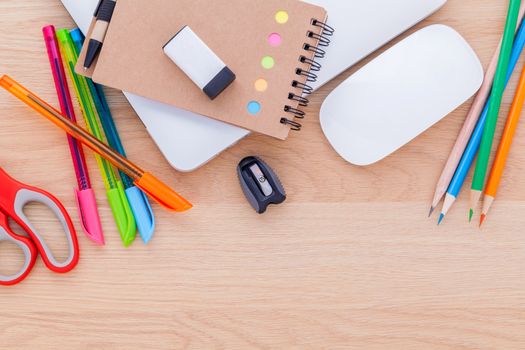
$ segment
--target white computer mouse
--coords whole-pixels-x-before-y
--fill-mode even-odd
[[[480,87],[484,78],[484,72],[478,57],[463,37],[450,27],[443,25],[431,25],[409,36],[373,60],[346,80],[330,94],[322,105],[320,119],[323,132],[339,155],[352,164],[363,166],[375,163],[396,151],[453,111],[470,98]]]

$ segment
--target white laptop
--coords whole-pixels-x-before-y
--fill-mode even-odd
[[[436,11],[445,4],[447,0],[308,0],[307,2],[323,6],[329,12],[329,24],[336,29],[336,34],[331,38],[332,42],[327,49],[326,58],[320,61],[323,67],[314,86],[317,89],[383,45]],[[165,157],[176,170],[187,172],[195,170],[248,135],[249,131],[206,117],[134,95],[125,92],[125,95]],[[86,34],[99,0],[61,0],[81,30]]]

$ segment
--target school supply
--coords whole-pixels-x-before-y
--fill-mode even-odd
[[[329,14],[328,24],[338,29],[337,34],[333,36],[331,45],[326,49],[327,55],[323,61],[327,63],[318,74],[318,82],[313,84],[314,89],[331,79],[395,37],[436,11],[445,4],[446,0],[382,0],[366,1],[310,0],[306,2],[325,7]],[[193,113],[132,94],[124,92],[127,98],[170,165],[180,171],[192,171],[205,164],[249,134],[249,131]],[[97,5],[97,0],[61,0],[83,32],[87,33],[94,9]],[[177,138],[173,138],[173,130],[178,130]]]
[[[509,114],[502,137],[494,162],[485,191],[482,216],[480,220],[480,226],[482,225],[486,218],[490,209],[494,202],[501,182],[502,177],[507,161],[517,128],[522,112],[525,99],[525,68],[524,68],[521,75],[517,90]]]
[[[372,164],[386,157],[407,143],[453,111],[471,97],[479,88],[483,79],[483,70],[480,62],[475,53],[469,45],[455,30],[443,25],[432,25],[420,30],[389,49],[354,74],[333,91],[322,105],[320,119],[323,132],[339,155],[352,164],[363,166]]]
[[[103,85],[128,91],[254,131],[284,140],[291,130],[300,130],[301,126],[295,119],[305,117],[301,107],[306,107],[309,101],[302,94],[311,90],[308,83],[315,81],[319,66],[315,60],[323,58],[326,54],[322,47],[329,45],[333,30],[325,24],[327,14],[323,8],[294,0],[269,0],[252,2],[244,0],[227,0],[208,2],[158,0],[145,2],[141,0],[128,0],[117,3],[103,49],[92,71],[86,72],[80,64],[76,66],[77,73],[92,77],[93,81]],[[212,101],[201,93],[198,88],[163,53],[162,48],[175,32],[186,25],[195,30],[206,43],[238,75],[236,81],[218,98]]]
[[[122,182],[117,177],[110,163],[99,155],[95,155],[105,185],[107,198],[109,203],[123,243],[127,247],[133,243],[136,235],[136,223],[129,203],[126,196]],[[95,111],[95,107],[88,88],[87,83],[84,77],[77,75],[74,71],[74,67],[77,61],[76,50],[68,32],[65,28],[57,31],[57,35],[62,55],[65,60],[68,73],[71,80],[84,117],[86,128],[89,132],[102,142],[106,142],[100,129]]]
[[[79,247],[74,226],[68,213],[59,200],[49,193],[38,188],[26,185],[12,178],[0,167],[0,242],[8,241],[17,245],[23,252],[25,259],[20,271],[10,276],[0,275],[0,285],[14,285],[25,279],[33,268],[38,254],[40,254],[47,268],[56,273],[65,273],[70,271],[77,265],[79,257]],[[64,229],[68,245],[68,256],[64,262],[58,262],[53,253],[40,233],[25,214],[23,209],[31,202],[40,203],[48,207],[56,216]],[[12,219],[26,232],[27,236],[22,236],[12,231],[9,225],[8,218]]]
[[[116,167],[122,170],[134,180],[135,185],[143,191],[163,207],[170,211],[182,212],[191,209],[192,205],[186,200],[150,173],[146,172],[99,140],[83,128],[72,122],[58,111],[14,80],[7,75],[3,75],[0,79],[0,85],[14,96],[70,135],[74,137],[95,152],[111,162]]]
[[[116,4],[116,0],[100,0],[99,4],[94,15],[96,19],[88,44],[86,55],[84,62],[84,68],[86,69],[90,68],[102,48],[103,44],[114,10]]]
[[[163,51],[208,97],[213,100],[233,82],[237,77],[226,65],[197,35],[190,27],[185,26],[169,41],[164,45]],[[274,35],[274,41],[279,39]]]
[[[438,222],[441,223],[456,201],[458,196],[470,170],[479,149],[491,101],[489,97],[485,104],[483,111],[474,130],[448,188]],[[509,82],[523,50],[525,46],[525,23],[523,20],[516,36],[512,51],[506,78],[505,89]]]
[[[237,170],[238,175],[242,189],[250,205],[255,209],[257,213],[261,214],[265,212],[270,204],[282,204],[286,199],[286,193],[277,175],[263,160],[258,157],[245,157],[239,164]]]
[[[462,157],[475,127],[478,121],[486,101],[490,94],[501,48],[501,41],[486,71],[484,81],[467,115],[465,122],[451,151],[448,159],[437,183],[428,217],[430,217],[441,200],[445,195]],[[522,5],[518,20],[521,24],[525,13],[525,5]]]
[[[494,84],[491,95],[491,102],[489,108],[481,142],[473,178],[471,192],[471,201],[469,215],[469,221],[471,221],[476,206],[481,196],[484,185],[495,132],[502,100],[505,83],[506,72],[507,72],[517,24],[518,16],[521,0],[510,0],[508,15],[503,38],[502,47],[494,81]]]
[[[125,193],[134,216],[137,228],[144,242],[148,243],[153,236],[155,225],[155,218],[149,202],[145,194],[133,184],[132,179],[119,169],[120,177],[125,190]],[[107,139],[109,145],[119,153],[125,157],[126,155],[103,90],[102,86],[93,83],[92,79],[86,78],[86,82],[88,86],[91,98]],[[79,53],[85,40],[79,29],[75,29],[70,32],[70,38],[66,37],[67,40],[71,39],[77,54]]]
[[[79,190],[75,190],[79,212],[81,225],[84,232],[89,239],[98,244],[103,245],[104,239],[94,191],[91,187],[88,170],[83,150],[79,142],[69,135],[68,140],[70,151],[74,166]],[[61,55],[53,26],[47,26],[42,29],[50,63],[59,102],[62,113],[76,123],[76,118],[71,98]]]

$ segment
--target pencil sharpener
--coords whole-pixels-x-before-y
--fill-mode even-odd
[[[250,205],[255,209],[257,213],[261,214],[265,212],[270,204],[282,204],[286,199],[286,193],[278,177],[272,169],[263,161],[257,157],[250,156],[243,159],[239,164],[237,169],[241,187]]]

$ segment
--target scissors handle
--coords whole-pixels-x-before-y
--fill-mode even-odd
[[[13,217],[27,232],[36,246],[41,255],[44,262],[49,269],[58,273],[64,273],[70,271],[77,265],[79,257],[79,251],[78,242],[75,229],[70,217],[63,205],[54,196],[47,192],[31,186],[24,185],[21,189],[18,190],[15,196],[13,204],[13,209],[15,214]],[[61,223],[66,235],[69,253],[67,258],[63,263],[57,260],[41,235],[32,224],[25,214],[23,209],[31,202],[35,202],[43,204],[52,210]]]
[[[17,235],[9,228],[6,216],[0,212],[0,243],[3,241],[8,241],[15,244],[23,251],[24,257],[24,263],[20,271],[12,275],[0,275],[0,285],[4,285],[4,286],[17,284],[26,278],[34,265],[36,260],[37,252],[35,247],[29,238]]]

